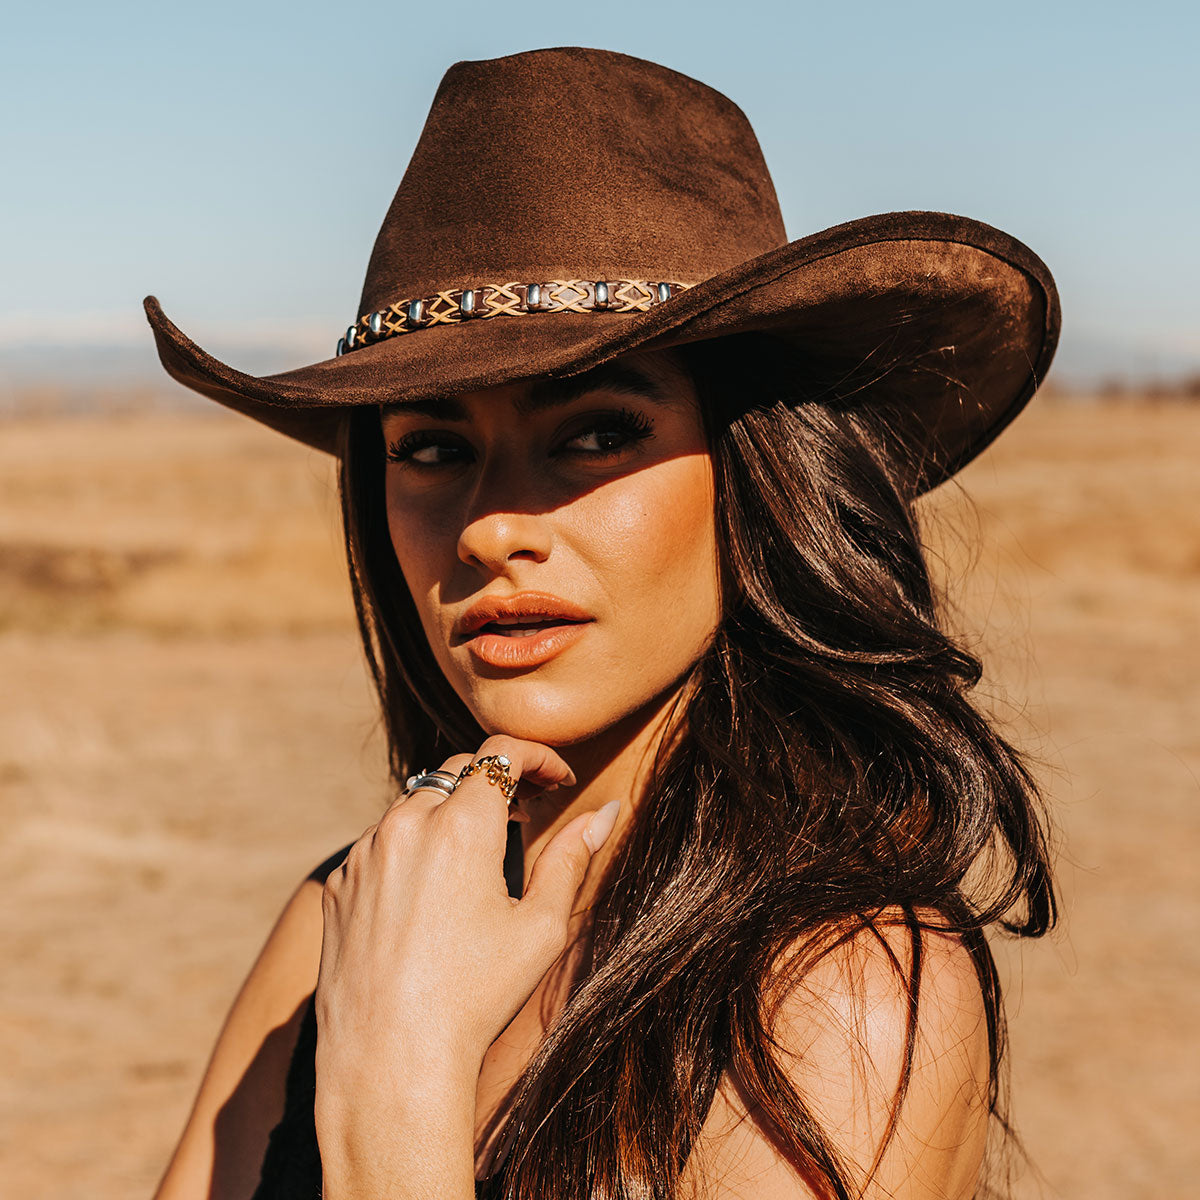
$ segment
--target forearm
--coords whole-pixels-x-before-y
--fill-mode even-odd
[[[474,1139],[477,1068],[448,1067],[444,1060],[434,1066],[413,1064],[411,1069],[396,1069],[390,1062],[387,1074],[363,1072],[328,1080],[323,1087],[318,1073],[316,1108],[323,1177],[323,1196],[328,1200],[474,1200]]]

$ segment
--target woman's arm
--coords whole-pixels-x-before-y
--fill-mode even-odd
[[[330,871],[344,859],[344,850],[326,862],[303,881],[287,903],[232,1006],[217,1041],[183,1134],[155,1195],[155,1200],[248,1200],[256,1187],[269,1133],[282,1115],[286,1074],[305,1003],[316,985],[322,936],[321,896],[323,884]]]

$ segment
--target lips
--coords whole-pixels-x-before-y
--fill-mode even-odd
[[[595,618],[579,606],[549,594],[526,592],[507,597],[483,597],[469,608],[454,626],[454,644],[466,645],[471,654],[481,662],[491,667],[520,668],[536,666],[556,656],[576,641]]]
[[[515,634],[519,631],[529,632],[555,625],[585,623],[594,620],[591,614],[573,603],[545,593],[524,592],[508,597],[483,597],[470,607],[457,622],[454,630],[457,640],[465,640],[485,629],[488,633]]]
[[[543,632],[550,628],[564,624],[564,622],[549,618],[539,618],[526,621],[509,618],[490,622],[481,627],[479,634],[491,634],[518,638],[532,636],[537,633]]]

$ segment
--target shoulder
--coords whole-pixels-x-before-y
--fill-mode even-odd
[[[323,927],[322,894],[325,879],[345,859],[348,845],[313,869],[299,883],[282,910],[235,999],[216,1042],[185,1129],[157,1192],[155,1200],[182,1200],[250,1194],[254,1187],[270,1131],[282,1116],[287,1071],[308,999],[316,985]]]
[[[950,1043],[987,1046],[986,1016],[974,958],[956,934],[921,929],[918,942],[899,911],[886,911],[870,925],[850,932],[808,963],[798,949],[795,961],[781,960],[774,997],[776,1031],[785,1045],[800,1056],[818,1052],[825,1038],[850,1040],[868,1050],[882,1072],[890,1061],[898,1073],[910,1035],[916,1043],[914,1051],[924,1044],[944,1050]],[[932,912],[918,915],[937,920]]]
[[[973,956],[955,934],[921,931],[918,970],[914,975],[914,939],[899,912],[886,912],[870,927],[856,930],[810,962],[798,946],[791,960],[783,959],[764,1014],[774,1042],[771,1055],[859,1181],[875,1168],[865,1197],[972,1196],[982,1158],[988,1123],[989,1045],[986,1014]],[[725,1171],[750,1171],[759,1200],[797,1196],[797,1178],[804,1179],[804,1165],[794,1161],[771,1115],[774,1104],[744,1072],[734,1071],[724,1080],[704,1134],[710,1133],[708,1179],[715,1181]],[[910,1048],[912,1059],[906,1089],[901,1087]]]

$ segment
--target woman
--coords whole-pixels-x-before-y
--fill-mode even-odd
[[[787,243],[769,176],[746,118],[726,97],[659,65],[602,51],[560,47],[450,68],[373,251],[358,317],[331,360],[265,379],[243,375],[201,351],[146,300],[164,366],[186,385],[338,457],[348,555],[360,626],[381,701],[399,796],[365,834],[299,885],[233,1007],[159,1197],[658,1197],[975,1196],[992,1123],[1003,1133],[1003,1015],[986,927],[1037,937],[1054,923],[1054,896],[1037,791],[1020,758],[968,700],[981,668],[940,629],[912,502],[979,452],[1025,405],[1053,356],[1060,317],[1050,273],[1028,249],[990,227],[945,214],[887,214]]]

